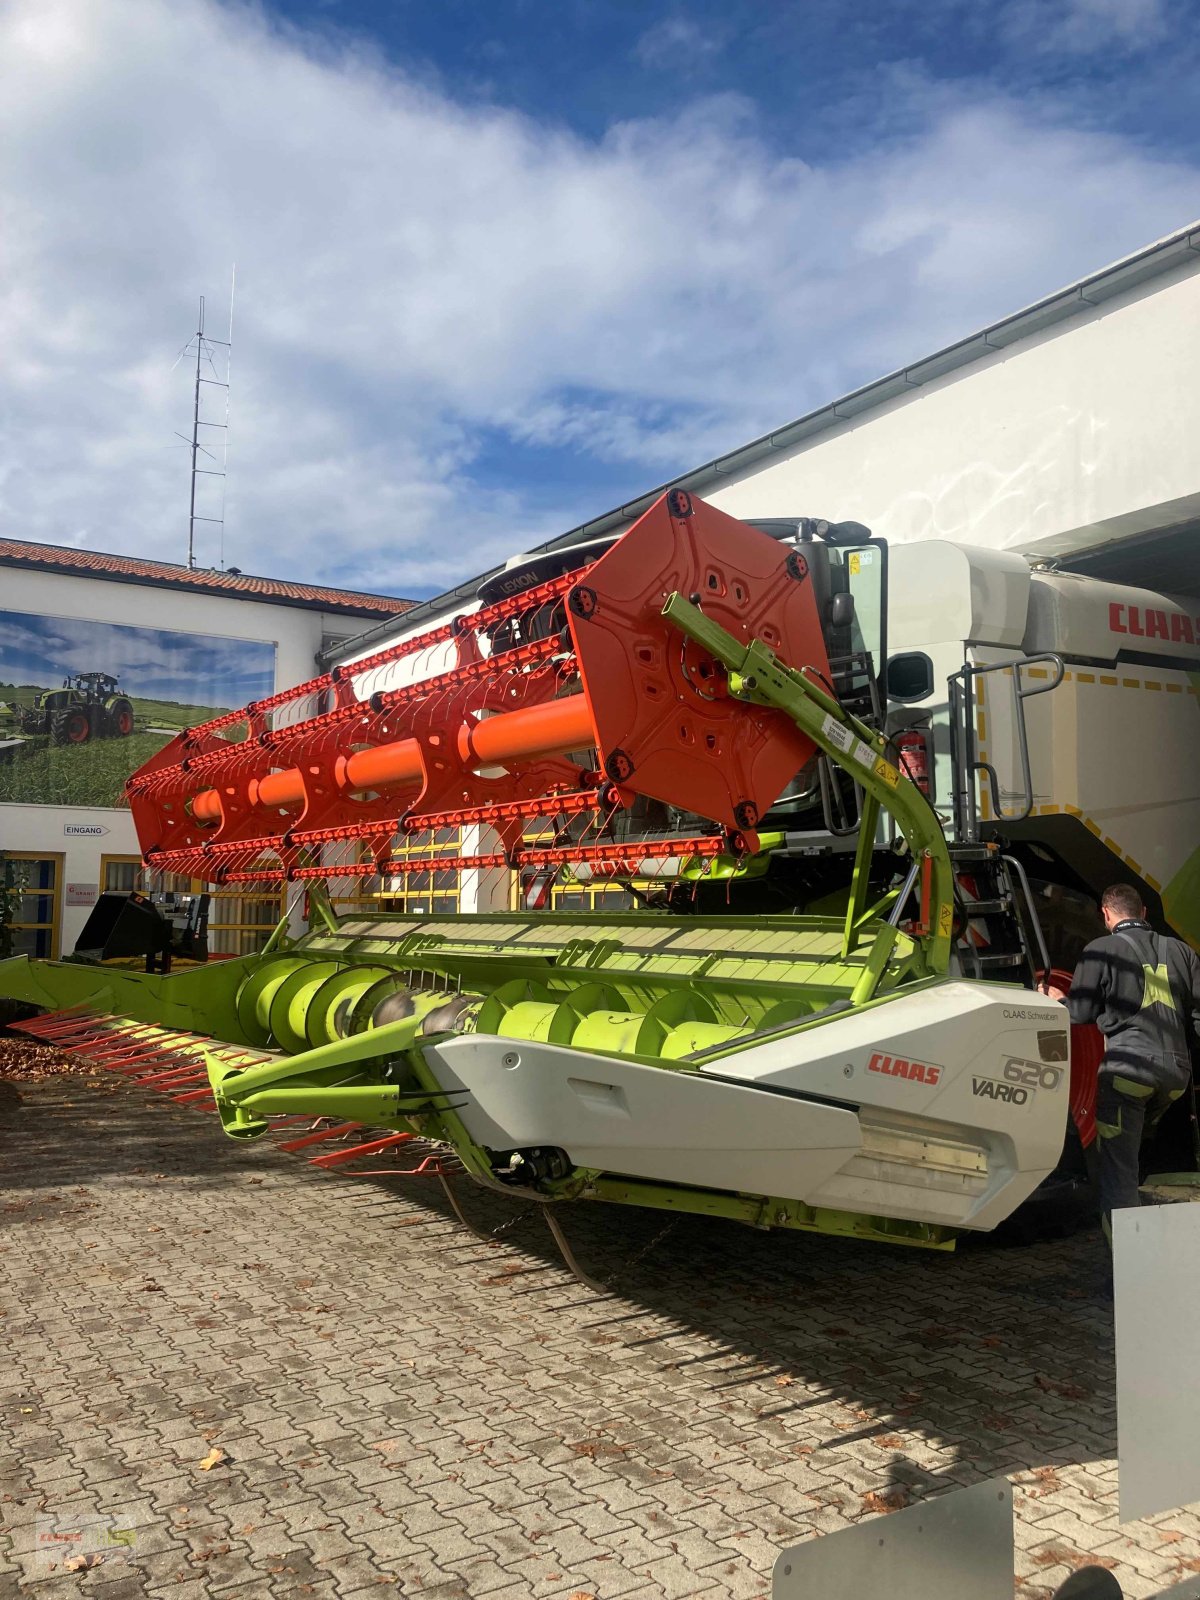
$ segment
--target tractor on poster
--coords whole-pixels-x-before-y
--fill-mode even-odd
[[[131,699],[121,692],[118,678],[110,673],[96,670],[77,672],[65,677],[61,687],[41,690],[31,705],[13,707],[17,727],[22,735],[47,737],[55,746],[79,746],[96,739],[129,737],[134,731],[134,709]]]

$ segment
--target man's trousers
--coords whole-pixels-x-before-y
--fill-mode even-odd
[[[1098,1076],[1096,1110],[1096,1185],[1106,1233],[1111,1237],[1110,1218],[1112,1210],[1139,1205],[1140,1148],[1145,1133],[1152,1130],[1168,1107],[1184,1091],[1142,1084],[1102,1068]]]

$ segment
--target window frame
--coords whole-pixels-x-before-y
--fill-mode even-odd
[[[32,959],[61,960],[61,946],[63,911],[63,898],[65,890],[65,852],[38,850],[18,850],[6,849],[3,853],[4,859],[16,862],[49,862],[53,864],[53,886],[49,889],[21,889],[20,895],[50,896],[51,917],[49,921],[30,922],[14,919],[11,926],[13,932],[50,930],[50,953],[48,957],[33,957]]]

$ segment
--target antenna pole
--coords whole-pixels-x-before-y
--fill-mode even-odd
[[[220,566],[223,571],[225,567],[225,518],[230,409],[233,326],[234,314],[234,300],[236,285],[236,262],[231,267],[231,276],[228,341],[226,351],[225,427],[221,485],[220,512]]]
[[[229,415],[229,387],[231,342],[208,337],[205,332],[205,298],[201,295],[195,344],[196,348],[193,407],[193,426],[190,438],[176,434],[191,450],[191,469],[187,563],[189,571],[196,568],[196,533],[198,523],[215,523],[221,527],[220,560],[224,565],[224,481],[226,474]],[[207,516],[197,513],[198,479],[201,475],[222,479],[219,517]],[[221,423],[202,417],[202,391],[206,386],[225,390],[225,420]],[[223,436],[221,454],[201,442],[200,431],[202,427],[219,431]],[[222,382],[215,377],[214,351],[218,346],[225,351],[226,379]],[[198,460],[201,455],[214,461],[214,468],[201,467]],[[190,340],[177,359],[176,364],[192,351]],[[232,303],[233,283],[231,279],[230,334],[232,338]],[[204,376],[203,368],[206,362],[213,376]]]
[[[199,447],[201,364],[204,342],[205,303],[201,295],[199,307],[196,356],[193,429],[191,444],[191,456],[192,460],[187,564],[190,571],[195,568],[195,539],[197,472],[197,459]]]

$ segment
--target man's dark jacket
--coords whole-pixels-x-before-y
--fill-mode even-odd
[[[1200,1025],[1200,960],[1191,948],[1174,937],[1158,935],[1141,919],[1126,919],[1110,933],[1088,944],[1076,969],[1067,1002],[1072,1023],[1096,1023],[1107,1042],[1101,1069],[1140,1084],[1171,1090],[1185,1087],[1190,1073],[1189,1032]]]

